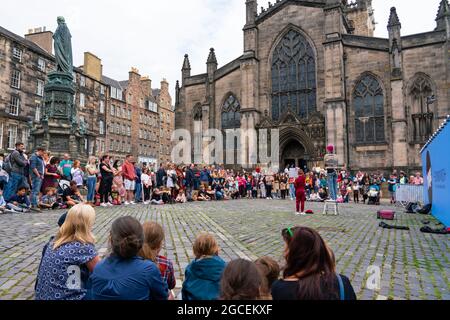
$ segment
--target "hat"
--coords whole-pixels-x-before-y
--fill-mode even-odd
[[[330,145],[327,146],[327,151],[331,153],[332,152],[334,151],[334,146],[330,144]]]

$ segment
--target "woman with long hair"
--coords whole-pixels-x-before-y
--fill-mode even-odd
[[[83,187],[83,172],[81,168],[81,163],[79,160],[75,160],[71,169],[72,182],[73,181],[75,181],[77,185],[78,189],[79,188]]]
[[[113,205],[109,202],[109,198],[111,194],[114,174],[113,168],[111,168],[110,163],[110,158],[108,155],[104,155],[101,159],[100,170],[101,176],[101,180],[99,189],[100,197],[100,202],[102,207],[111,206]]]
[[[91,206],[83,204],[78,204],[69,210],[64,222],[60,228],[56,236],[44,249],[41,263],[39,267],[35,290],[35,296],[36,300],[83,300],[87,293],[86,286],[89,276],[93,271],[100,259],[95,248],[95,238],[92,233],[92,229],[95,219],[95,211]]]
[[[96,157],[92,156],[90,157],[89,158],[88,163],[86,166],[87,179],[86,184],[88,189],[87,200],[88,204],[94,205],[95,191],[96,187],[98,170],[97,168],[96,161],[97,163]]]
[[[122,162],[119,160],[115,160],[113,164],[114,173],[113,184],[115,187],[118,193],[119,193],[120,203],[124,203],[125,202],[125,198],[127,193],[125,188],[124,183],[122,167]]]
[[[284,256],[286,260],[286,265],[283,272],[283,280],[276,281],[272,287],[272,296],[274,300],[356,300],[356,296],[353,288],[348,278],[336,272],[336,266],[334,254],[317,231],[306,227],[293,227],[282,230],[282,234],[285,241],[285,245]]]
[[[45,167],[44,176],[44,178],[41,189],[41,192],[44,193],[47,188],[57,188],[58,184],[58,179],[60,179],[60,176],[58,172],[58,166],[60,162],[60,159],[56,157],[52,157],[49,162]]]

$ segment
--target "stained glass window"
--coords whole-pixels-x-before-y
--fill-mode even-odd
[[[226,100],[222,108],[222,112],[221,119],[222,129],[231,129],[240,128],[241,124],[240,105],[239,101],[237,99],[234,95],[230,95]]]
[[[310,114],[316,111],[316,63],[313,49],[308,41],[298,32],[291,29],[283,38],[274,50],[272,62],[272,119],[279,120],[280,116],[290,107],[292,111],[300,117],[304,118],[308,118]]]
[[[384,98],[383,91],[378,80],[373,75],[365,75],[358,83],[355,88],[353,95],[353,103],[355,115],[355,125],[356,143],[376,143],[385,141],[385,128],[384,105]]]

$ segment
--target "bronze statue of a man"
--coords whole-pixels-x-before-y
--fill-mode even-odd
[[[57,66],[57,71],[67,73],[72,75],[73,69],[72,44],[71,43],[71,35],[63,17],[58,17],[57,20],[58,24],[58,28],[53,36],[54,42],[55,54]]]

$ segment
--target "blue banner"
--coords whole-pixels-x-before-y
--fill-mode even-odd
[[[434,136],[429,141],[422,150],[422,158],[424,182],[424,202],[427,204],[432,203],[432,214],[442,223],[448,228],[450,227],[450,116]]]

